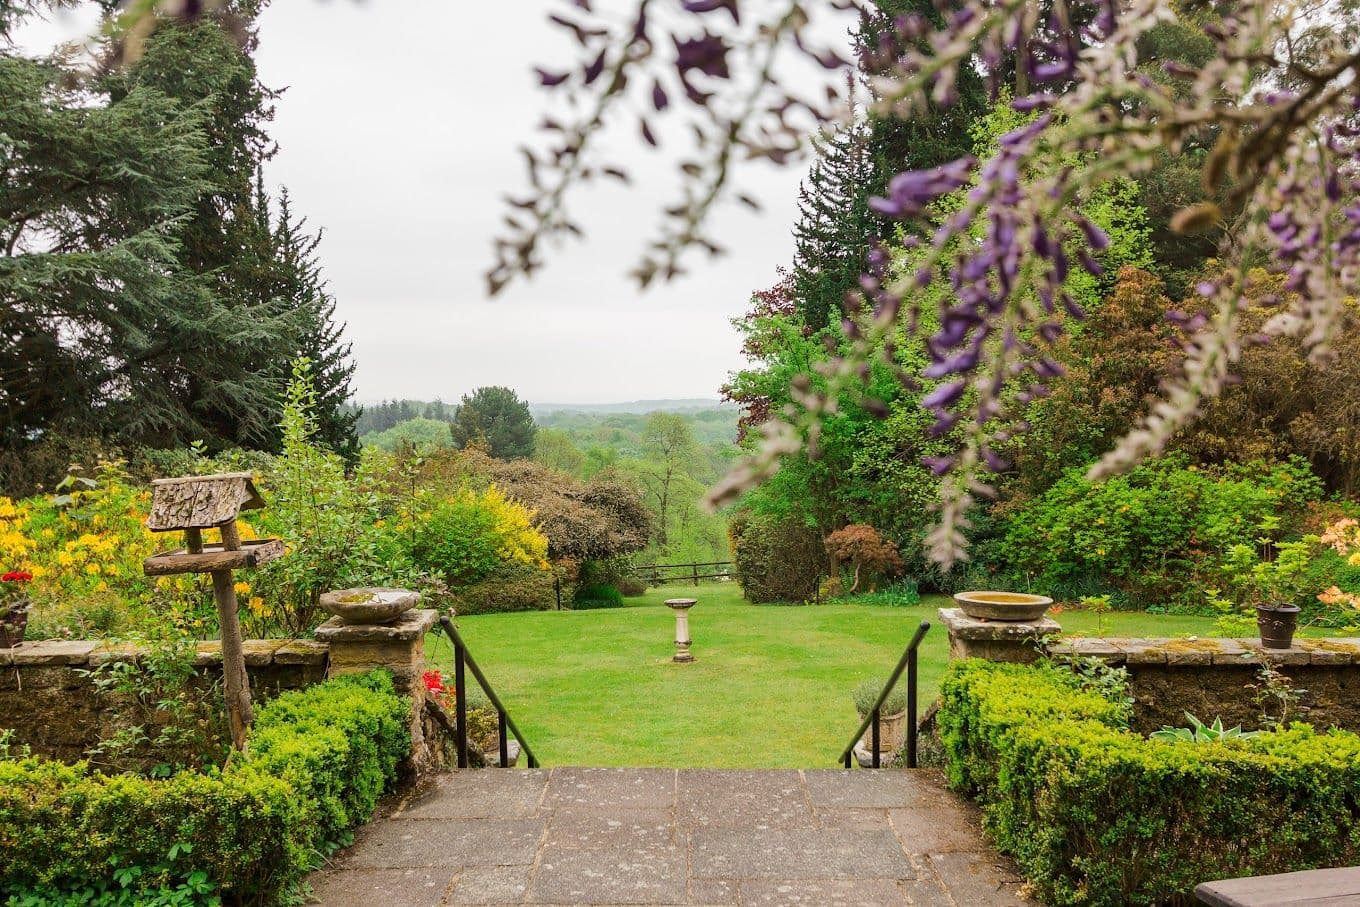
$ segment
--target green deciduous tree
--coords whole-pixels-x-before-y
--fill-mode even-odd
[[[805,449],[784,457],[780,470],[747,497],[746,504],[757,515],[817,528],[824,536],[852,523],[872,524],[902,549],[909,573],[930,576],[923,544],[939,482],[924,462],[956,452],[964,427],[933,433],[934,417],[920,406],[922,399],[939,381],[926,381],[920,386],[906,385],[882,357],[871,357],[861,392],[842,392],[833,410],[823,416],[814,452]],[[751,318],[737,323],[752,367],[734,374],[725,393],[747,408],[749,422],[756,423],[793,402],[792,386],[818,393],[828,385],[819,366],[850,349],[852,341],[840,321],[814,331],[796,306],[796,286],[790,279],[753,298]],[[1135,184],[1125,181],[1108,185],[1088,199],[1083,211],[1111,237],[1103,257],[1109,272],[1101,278],[1074,269],[1065,286],[1079,305],[1099,312],[1102,294],[1119,266],[1149,262],[1146,224]],[[891,362],[908,375],[919,374],[931,361],[924,340],[936,330],[941,303],[951,289],[939,282],[908,300],[920,308],[920,332],[911,338],[903,331],[878,346],[880,352],[892,343]],[[975,151],[985,153],[1002,135],[1025,122],[1025,116],[1010,109],[1004,100],[972,125]],[[910,274],[916,252],[899,256],[894,268]],[[956,196],[942,201],[943,209],[960,201]]]
[[[646,458],[639,463],[635,473],[643,487],[655,515],[655,542],[663,550],[668,546],[668,531],[676,509],[687,502],[692,506],[697,504],[698,494],[691,500],[681,487],[694,468],[697,450],[689,424],[684,418],[672,413],[656,412],[648,416],[643,435]]]
[[[586,455],[577,447],[568,433],[562,430],[539,427],[536,432],[533,458],[536,462],[565,474],[575,476],[581,473],[586,463]]]

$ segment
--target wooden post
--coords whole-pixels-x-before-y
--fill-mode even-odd
[[[210,573],[219,620],[226,708],[233,748],[243,750],[253,713],[234,584],[234,568],[255,568],[284,554],[282,543],[278,539],[254,540],[243,546],[236,523],[240,510],[261,508],[264,503],[248,473],[209,475],[154,480],[152,506],[146,525],[153,532],[184,531],[185,550],[161,552],[145,559],[142,569],[148,577],[184,573]],[[203,529],[219,528],[221,535],[221,545],[204,545]]]
[[[253,720],[253,708],[244,658],[237,600],[234,585],[234,574],[230,568],[211,571],[215,602],[218,610],[226,703],[229,723],[234,748],[239,751],[244,748],[247,731]],[[223,550],[234,551],[241,549],[239,534],[234,521],[221,526]]]

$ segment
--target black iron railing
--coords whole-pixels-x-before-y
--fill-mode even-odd
[[[917,660],[919,646],[930,627],[929,621],[922,621],[903,653],[896,667],[877,699],[868,716],[864,719],[841,756],[841,761],[846,768],[852,767],[854,748],[868,728],[872,727],[871,737],[872,767],[880,768],[880,737],[879,720],[880,710],[905,670],[907,677],[906,752],[906,764],[908,768],[917,768],[917,693],[918,689]]]
[[[476,663],[450,618],[445,615],[440,617],[440,625],[453,644],[455,665],[455,714],[453,730],[459,768],[467,768],[470,764],[468,743],[467,696],[465,681],[465,669],[470,671],[497,712],[499,724],[499,754],[501,767],[509,767],[508,731],[513,733],[526,757],[528,768],[539,768],[538,761],[501,701]]]

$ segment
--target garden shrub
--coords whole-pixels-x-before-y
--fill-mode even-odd
[[[954,662],[943,681],[939,725],[950,783],[982,802],[985,824],[1000,849],[1014,856],[1044,903],[1109,905],[1153,904],[1186,897],[1196,884],[1206,880],[1355,864],[1360,857],[1360,737],[1342,730],[1319,734],[1303,724],[1231,744],[1151,741],[1126,729],[1126,705],[1081,688],[1081,678],[1063,667]]]
[[[814,527],[770,517],[741,514],[733,519],[730,526],[734,564],[745,597],[753,603],[810,601],[816,598],[821,579],[828,571],[827,555],[820,534]]]
[[[555,561],[567,557],[579,562],[615,558],[645,549],[651,534],[651,518],[639,491],[624,482],[598,477],[585,484],[528,460],[500,461],[475,447],[459,451],[445,451],[430,455],[421,463],[417,479],[424,487],[485,489],[494,486],[508,496],[531,506],[533,526],[548,539],[548,557]]]
[[[877,588],[876,580],[881,577],[893,577],[901,574],[904,566],[901,554],[893,543],[883,538],[873,526],[866,524],[851,524],[828,535],[823,543],[835,566],[847,564],[852,571],[853,578],[848,590],[848,594],[859,592],[861,583],[866,573],[872,590]]]
[[[69,476],[58,494],[14,500],[0,496],[0,565],[33,573],[34,580],[28,593],[33,602],[29,632],[32,638],[57,635],[100,636],[129,631],[141,623],[165,621],[190,629],[203,628],[215,615],[209,585],[192,574],[150,578],[143,574],[142,560],[167,546],[165,537],[148,531],[144,522],[150,503],[150,490],[132,485],[119,462],[100,463],[93,476]],[[249,527],[242,523],[242,538],[252,537]]]
[[[1322,496],[1321,484],[1301,457],[1277,464],[1228,465],[1212,469],[1197,467],[1180,456],[1171,456],[1097,483],[1087,480],[1083,469],[1069,470],[1052,488],[1010,511],[1005,533],[995,549],[1006,570],[1028,577],[1036,591],[1077,586],[1103,591],[1121,590],[1133,605],[1203,605],[1202,587],[1216,585],[1221,557],[1235,544],[1254,542],[1268,524],[1274,537],[1284,538],[1297,530],[1308,505]]]
[[[369,818],[382,791],[395,781],[398,763],[409,754],[409,704],[394,693],[390,674],[377,672],[368,675],[338,678],[310,688],[281,695],[260,709],[246,754],[236,756],[226,769],[181,773],[164,780],[95,773],[86,762],[72,765],[32,758],[0,760],[0,890],[10,894],[7,905],[79,903],[70,892],[91,891],[91,903],[158,904],[158,890],[214,891],[247,904],[278,904],[327,851],[342,841],[349,828]]]
[[[595,584],[580,587],[576,592],[572,605],[574,610],[624,607],[622,592],[615,586],[610,584]]]
[[[453,587],[478,582],[506,563],[530,567],[542,572],[547,570],[548,541],[532,524],[532,511],[501,493],[494,485],[480,492],[464,488],[433,504],[428,514],[417,521],[412,542],[412,552],[417,565],[440,575]]]
[[[356,474],[350,477],[345,459],[320,443],[315,388],[306,359],[293,365],[293,377],[288,386],[282,420],[283,454],[278,457],[266,488],[267,506],[252,517],[260,534],[283,538],[289,555],[270,562],[254,574],[254,593],[246,599],[243,619],[253,633],[283,630],[283,635],[300,636],[310,632],[323,617],[319,602],[323,592],[355,586],[396,586],[423,589],[423,579],[412,564],[403,541],[387,523],[388,511],[381,496],[374,489],[379,479],[372,473],[386,465],[377,457],[366,457]]]
[[[557,591],[553,572],[526,565],[513,563],[501,565],[482,580],[457,589],[452,595],[453,604],[457,614],[471,614],[554,609],[557,604]],[[570,588],[563,588],[563,602],[570,602]]]

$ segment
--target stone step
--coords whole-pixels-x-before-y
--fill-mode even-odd
[[[563,767],[550,769],[469,770],[442,774],[357,834],[355,843],[312,879],[320,904],[370,907],[379,897],[384,907],[433,907],[445,904],[867,904],[1026,905],[1014,867],[990,850],[981,834],[976,809],[947,790],[939,773],[929,770],[755,770]]]

